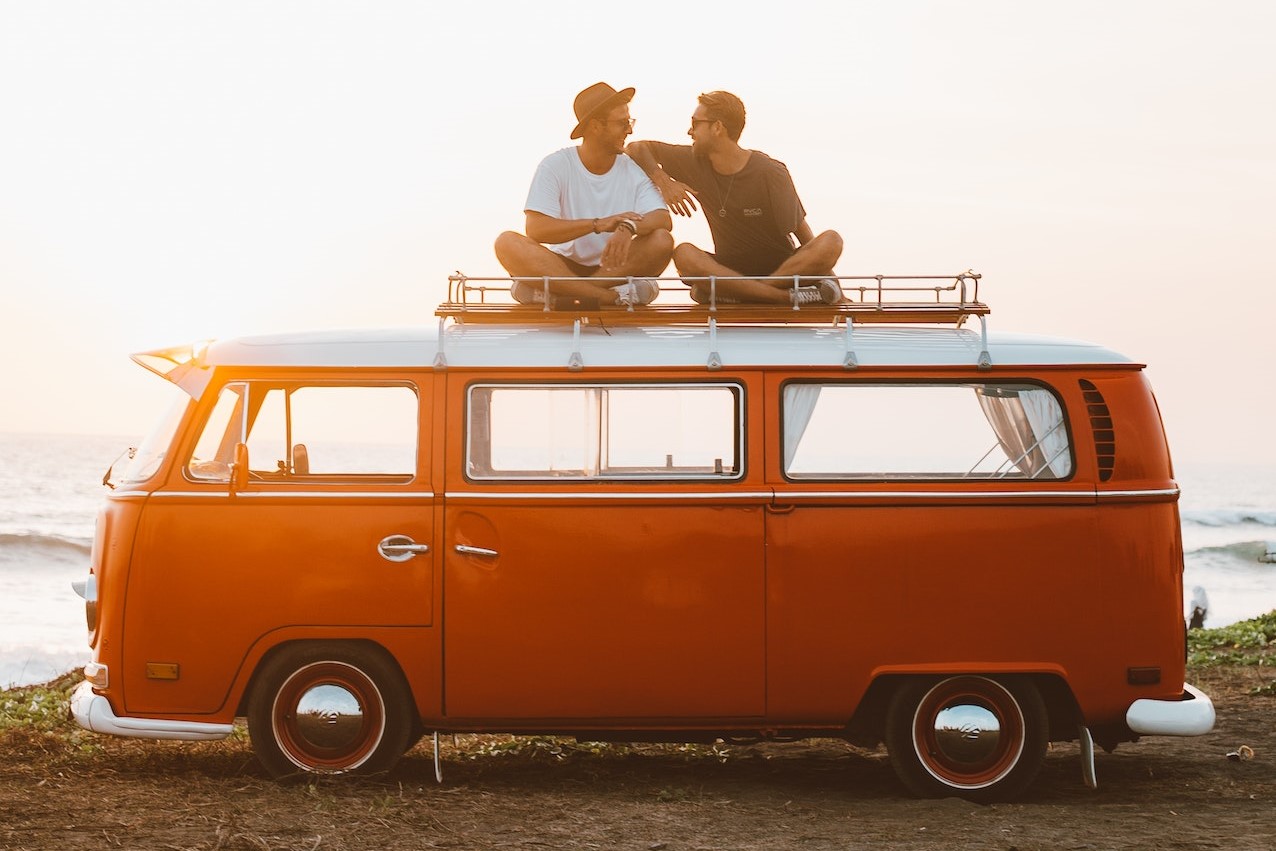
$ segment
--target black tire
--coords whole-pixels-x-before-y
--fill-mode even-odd
[[[255,678],[248,706],[248,725],[254,751],[267,771],[276,779],[305,774],[372,774],[389,770],[406,750],[415,711],[403,674],[384,652],[367,645],[327,642],[302,644],[282,650],[269,658]]]
[[[959,797],[982,803],[1014,799],[1028,787],[1041,768],[1048,741],[1048,714],[1036,685],[1026,679],[963,675],[939,679],[910,680],[900,686],[892,696],[886,720],[885,737],[892,767],[903,784],[918,797]]]

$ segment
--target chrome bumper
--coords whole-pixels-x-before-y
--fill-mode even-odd
[[[1185,684],[1183,694],[1179,700],[1140,699],[1133,702],[1126,712],[1126,724],[1132,732],[1143,735],[1198,736],[1212,731],[1215,719],[1214,707],[1209,697],[1192,685]]]
[[[126,737],[178,740],[216,740],[225,738],[232,732],[233,724],[223,724],[116,716],[106,698],[93,692],[92,683],[82,682],[73,692],[70,703],[71,713],[75,720],[81,727],[94,732]]]

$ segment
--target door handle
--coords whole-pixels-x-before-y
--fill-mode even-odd
[[[430,549],[429,545],[417,543],[409,536],[403,535],[391,535],[382,539],[377,546],[378,553],[385,559],[392,562],[405,562],[419,555],[429,553]]]
[[[496,557],[500,554],[495,550],[458,544],[454,546],[457,553],[487,557]]]

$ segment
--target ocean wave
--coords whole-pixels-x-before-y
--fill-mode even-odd
[[[1223,527],[1250,524],[1276,527],[1276,511],[1252,509],[1212,509],[1208,510],[1189,510],[1180,512],[1182,523],[1208,527]]]
[[[29,552],[73,553],[87,556],[91,551],[91,541],[87,539],[35,533],[0,533],[0,550],[23,550]]]
[[[1261,563],[1271,544],[1266,541],[1244,541],[1196,548],[1185,552],[1185,558],[1207,555],[1218,554],[1230,556],[1244,561]]]

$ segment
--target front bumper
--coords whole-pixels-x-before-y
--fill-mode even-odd
[[[1211,732],[1215,719],[1214,705],[1208,696],[1192,685],[1184,684],[1184,692],[1178,700],[1139,699],[1132,703],[1126,712],[1126,724],[1132,732],[1142,735],[1196,736]]]
[[[73,692],[70,703],[71,713],[75,720],[81,727],[94,732],[126,737],[177,740],[217,740],[225,738],[232,732],[233,724],[223,724],[116,716],[106,698],[94,692],[92,684],[86,681],[81,683]]]

